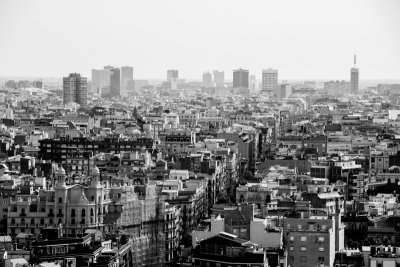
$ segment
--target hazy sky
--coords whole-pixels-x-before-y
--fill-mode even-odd
[[[233,69],[240,67],[247,68],[260,79],[261,70],[271,67],[279,69],[279,79],[349,79],[349,69],[353,64],[353,54],[357,53],[361,79],[400,79],[400,0],[394,0],[271,0],[237,0],[137,0],[118,1],[114,0],[25,0],[0,0],[0,76],[64,76],[71,72],[79,72],[90,78],[91,69],[110,64],[116,66],[130,65],[134,67],[134,78],[165,78],[167,68],[179,69],[179,77],[201,79],[202,71],[225,70],[227,78],[231,78]]]

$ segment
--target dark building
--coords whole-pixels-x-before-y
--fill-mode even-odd
[[[242,69],[238,69],[233,71],[233,87],[236,88],[249,88],[249,71],[247,70]]]
[[[138,138],[134,140],[128,140],[117,138],[105,138],[101,140],[90,140],[86,138],[61,138],[59,139],[44,139],[39,141],[40,143],[39,148],[40,150],[39,155],[44,160],[51,160],[57,163],[65,163],[68,156],[69,157],[74,157],[78,155],[84,158],[87,158],[98,153],[117,153],[133,151],[144,149],[149,150],[153,150],[153,139],[149,138]]]
[[[120,96],[120,90],[121,86],[120,69],[118,68],[113,68],[111,69],[110,78],[110,91],[111,97],[118,96]]]

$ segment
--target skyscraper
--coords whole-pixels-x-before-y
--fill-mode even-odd
[[[170,82],[174,79],[178,79],[179,78],[178,71],[179,70],[174,70],[170,69],[172,70],[167,70],[167,81]]]
[[[249,88],[249,71],[244,69],[238,69],[233,71],[233,87],[236,88]]]
[[[354,66],[355,67],[351,68],[351,93],[355,95],[359,94],[358,93],[359,85],[359,70],[360,69],[356,68],[356,55],[354,55]]]
[[[250,75],[249,78],[249,88],[251,92],[255,92],[256,90],[256,76],[254,75]]]
[[[128,83],[129,81],[133,81],[133,67],[127,66],[123,66],[125,67],[121,67],[121,94],[122,96],[126,95],[128,88]]]
[[[92,93],[101,94],[101,74],[100,72],[101,70],[92,69],[92,79],[91,77],[92,85]]]
[[[63,103],[64,105],[70,102],[75,102],[79,104],[80,105],[86,105],[87,103],[87,78],[83,77],[78,73],[72,73],[67,77],[63,77]]]
[[[99,70],[93,69],[92,72],[92,92],[98,94],[102,96],[106,96],[110,95],[110,77],[111,73],[110,69],[113,67],[109,66],[105,66],[104,69],[97,69]]]
[[[271,69],[263,70],[262,73],[262,91],[265,93],[269,94],[273,93],[278,83],[278,70],[276,70],[269,68]]]
[[[203,87],[208,88],[213,87],[212,76],[213,75],[209,72],[204,72],[203,75]]]
[[[118,68],[112,68],[110,71],[110,95],[111,97],[120,96],[121,94],[120,92],[121,86],[120,78],[121,79],[120,73],[120,69]]]
[[[219,71],[215,70],[213,71],[214,81],[215,87],[224,87],[225,82],[224,79],[224,71]]]

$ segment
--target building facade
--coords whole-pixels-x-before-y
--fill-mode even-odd
[[[64,77],[63,80],[63,104],[65,105],[70,102],[74,102],[79,104],[80,105],[86,105],[87,103],[87,78],[81,76],[80,74],[76,73],[71,73],[68,77]]]
[[[278,83],[278,70],[271,69],[267,69],[262,71],[262,91],[263,91],[268,94],[274,93],[273,92]]]
[[[249,71],[244,69],[238,69],[233,71],[233,88],[249,88]]]

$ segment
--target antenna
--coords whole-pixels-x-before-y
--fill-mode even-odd
[[[354,56],[354,66],[356,66],[356,53]]]

